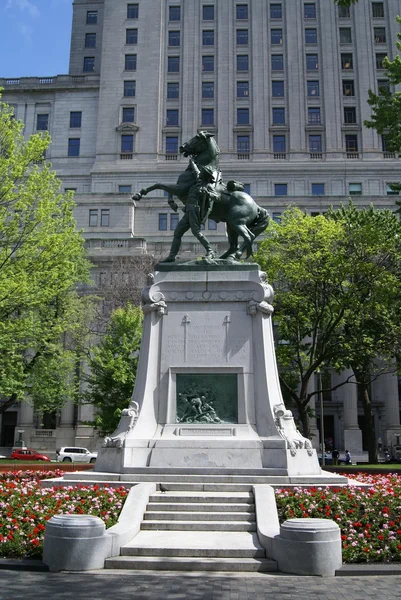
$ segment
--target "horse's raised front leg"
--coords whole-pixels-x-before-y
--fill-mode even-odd
[[[134,195],[133,199],[138,201],[144,196],[148,195],[151,192],[155,190],[163,190],[174,196],[179,196],[182,191],[181,187],[177,184],[173,184],[169,185],[160,183],[157,183],[149,187],[141,189],[140,192]]]

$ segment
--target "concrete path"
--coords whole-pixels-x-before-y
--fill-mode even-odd
[[[266,574],[234,574],[185,573],[113,572],[65,573],[61,574],[1,571],[0,576],[0,600],[37,600],[38,598],[64,600],[93,600],[114,598],[120,600],[274,600],[362,600],[371,599],[390,600],[401,599],[401,576],[361,577],[327,578],[290,576]]]

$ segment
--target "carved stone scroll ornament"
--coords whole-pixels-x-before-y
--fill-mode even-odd
[[[280,436],[287,442],[287,446],[292,456],[295,456],[298,449],[306,449],[309,456],[313,456],[313,449],[311,441],[303,436],[296,427],[293,415],[291,411],[286,409],[284,404],[281,403],[273,407],[275,418],[275,422]]]
[[[139,407],[138,402],[132,401],[129,407],[122,410],[120,422],[116,431],[110,436],[105,437],[102,447],[105,448],[121,448],[124,446],[124,442],[128,434],[134,427],[138,419],[139,413]]]
[[[248,303],[247,309],[247,313],[251,316],[255,316],[256,315],[258,311],[264,314],[266,314],[270,316],[274,311],[274,307],[265,301],[259,302],[252,300]]]
[[[156,290],[152,291],[154,280],[154,275],[150,273],[147,277],[147,286],[143,289],[141,297],[142,303],[142,309],[144,313],[157,312],[158,317],[162,317],[167,311],[167,306],[164,295],[160,292]]]

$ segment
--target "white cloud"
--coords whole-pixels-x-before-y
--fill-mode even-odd
[[[37,17],[40,13],[38,6],[30,0],[8,0],[6,5],[5,10],[18,10],[32,17]]]
[[[30,42],[32,38],[31,36],[33,31],[31,27],[23,23],[18,23],[18,28],[20,32],[24,38],[27,42]]]

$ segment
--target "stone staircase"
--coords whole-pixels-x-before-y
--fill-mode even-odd
[[[254,571],[265,572],[278,570],[275,561],[266,558],[264,549],[259,543],[256,531],[256,521],[254,499],[249,485],[235,486],[235,491],[229,490],[224,486],[218,491],[193,490],[194,484],[166,484],[161,485],[166,491],[158,491],[150,497],[140,531],[132,541],[121,548],[121,556],[106,559],[106,568],[110,569],[196,571]]]

